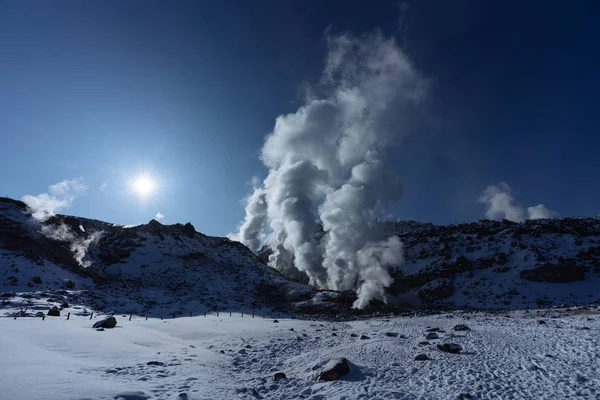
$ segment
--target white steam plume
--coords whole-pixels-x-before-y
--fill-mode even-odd
[[[555,217],[557,213],[549,209],[542,204],[525,209],[515,203],[514,192],[512,188],[505,181],[497,185],[491,185],[486,188],[477,201],[486,204],[486,217],[493,220],[506,219],[515,222],[521,222],[527,219],[538,219]]]
[[[48,187],[48,193],[43,193],[36,196],[30,195],[23,196],[22,200],[27,206],[29,211],[34,219],[42,224],[62,209],[68,208],[76,197],[88,189],[82,182],[82,178],[71,180],[64,180]],[[85,259],[89,246],[100,238],[103,232],[95,232],[83,238],[76,234],[66,224],[62,223],[58,225],[42,225],[40,232],[45,236],[51,239],[69,243],[69,247],[79,265],[86,268],[90,266],[91,262]]]
[[[402,138],[406,133],[410,115],[425,93],[426,85],[394,40],[376,33],[357,38],[350,35],[328,37],[329,50],[321,83],[313,92],[323,94],[308,99],[297,112],[277,117],[273,132],[269,134],[261,151],[261,160],[270,169],[267,177],[248,199],[245,218],[236,237],[253,250],[259,249],[263,232],[268,232],[267,242],[274,251],[270,259],[271,265],[290,275],[298,273],[306,275],[312,285],[340,290],[357,290],[359,297],[354,306],[362,308],[373,298],[385,299],[383,290],[393,282],[386,268],[402,262],[402,245],[397,238],[386,239],[374,222],[375,208],[398,199],[401,191],[394,175],[386,167],[384,155],[389,144]],[[321,223],[325,234],[320,242],[314,237]]]
[[[22,197],[22,201],[26,204],[34,219],[38,221],[42,222],[53,216],[57,212],[62,209],[70,206],[75,197],[84,192],[87,188],[82,182],[82,178],[71,180],[64,180],[48,187],[48,193],[43,193],[36,196],[30,195],[26,195]]]

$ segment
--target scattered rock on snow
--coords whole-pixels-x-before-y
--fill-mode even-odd
[[[436,332],[440,331],[440,328],[434,327],[435,328],[430,328],[425,331],[427,332]]]
[[[439,337],[437,333],[431,332],[426,335],[426,339],[428,340],[439,339]]]
[[[276,372],[274,376],[274,380],[277,381],[281,379],[287,379],[286,374],[282,372]]]
[[[468,327],[469,326],[463,324],[459,324],[459,325],[454,326],[453,330],[456,331],[469,331],[472,329]]]
[[[145,365],[154,366],[164,366],[165,364],[163,362],[157,361],[150,361]]]
[[[63,302],[61,305],[61,308],[69,308],[69,304],[67,302]]]
[[[386,331],[385,336],[390,337],[397,337],[398,335],[398,333],[392,332],[387,332]]]
[[[93,328],[103,328],[110,329],[114,328],[117,324],[116,318],[112,316],[110,316],[93,324]]]
[[[427,341],[423,341],[418,343],[419,346],[423,346],[430,345],[430,342]]]
[[[453,343],[446,343],[442,344],[438,344],[437,347],[440,351],[449,353],[456,354],[462,351],[462,347],[460,345]]]
[[[370,338],[370,337],[366,335],[362,334],[364,335],[361,335],[360,339],[363,340],[371,339]]]
[[[538,324],[542,325],[546,324],[546,321],[542,320],[540,320],[539,319]]]
[[[59,311],[58,307],[55,306],[51,308],[47,313],[48,316],[60,316],[60,309]]]
[[[342,358],[340,359],[332,359],[324,366],[322,370],[319,374],[317,380],[324,381],[330,381],[337,380],[341,377],[348,374],[350,370],[347,358]]]
[[[104,328],[97,328],[94,330],[99,331],[104,331]]]
[[[278,323],[280,322],[276,319],[272,322],[277,323]]]
[[[423,353],[418,355],[413,359],[416,361],[424,361],[429,360],[429,357],[425,354]]]

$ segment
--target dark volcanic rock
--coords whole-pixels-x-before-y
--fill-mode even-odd
[[[337,380],[350,372],[348,361],[345,357],[340,359],[333,359],[328,362],[318,376],[318,380],[323,381],[330,381]]]
[[[459,325],[454,326],[453,330],[456,331],[469,331],[471,330],[468,326],[463,324],[459,324]]]
[[[274,380],[277,381],[281,379],[287,379],[287,377],[285,373],[281,372],[276,372],[274,376]]]
[[[116,318],[112,316],[110,316],[93,324],[93,328],[103,328],[110,329],[114,328],[117,324]]]
[[[48,316],[60,316],[60,309],[59,311],[58,307],[55,306],[51,308],[47,313]]]
[[[520,272],[520,277],[527,280],[535,282],[543,282],[566,283],[584,280],[586,268],[580,265],[568,264],[555,264],[548,263],[536,268],[524,270]]]
[[[414,359],[416,361],[424,361],[429,360],[429,358],[425,353],[417,355]]]
[[[442,344],[438,344],[437,347],[440,351],[448,353],[456,354],[462,351],[462,347],[460,345],[453,343],[446,343]]]

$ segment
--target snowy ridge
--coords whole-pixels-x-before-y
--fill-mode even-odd
[[[28,216],[24,203],[0,198],[0,290],[10,297],[13,292],[30,292],[33,297],[52,297],[59,302],[63,300],[81,303],[95,310],[146,315],[171,316],[194,314],[217,310],[229,310],[249,312],[263,310],[285,312],[293,311],[297,302],[305,312],[317,312],[316,308],[328,309],[327,300],[335,300],[339,297],[350,297],[347,302],[336,301],[333,309],[348,310],[355,297],[333,293],[324,297],[312,287],[288,281],[266,265],[244,246],[226,238],[210,237],[197,232],[191,224],[163,225],[153,220],[148,224],[131,227],[126,227],[78,217],[57,215],[40,224]],[[319,294],[319,301],[313,301],[314,294]],[[306,307],[307,300],[312,307]]]
[[[90,219],[59,215],[40,223],[31,218],[23,202],[0,198],[0,292],[32,292],[37,297],[68,297],[93,309],[143,315],[176,316],[223,310],[246,312],[264,310],[345,317],[404,310],[408,307],[439,308],[536,308],[560,305],[585,305],[600,300],[600,220],[596,218],[569,218],[527,221],[523,223],[484,221],[468,224],[438,226],[410,221],[384,222],[386,235],[397,235],[404,244],[405,262],[393,270],[394,283],[388,290],[388,305],[374,302],[364,311],[351,310],[355,294],[317,290],[301,283],[291,282],[266,265],[268,248],[257,256],[240,243],[224,238],[206,236],[196,231],[191,224],[163,225],[154,220],[144,225],[126,227]]]

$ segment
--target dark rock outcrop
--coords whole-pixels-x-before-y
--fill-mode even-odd
[[[93,324],[93,328],[103,328],[110,329],[114,328],[117,324],[117,320],[114,316],[110,316]]]
[[[274,380],[277,381],[281,379],[287,379],[287,377],[285,373],[281,372],[278,372],[274,374]]]
[[[348,360],[345,357],[340,359],[332,359],[324,366],[322,370],[319,374],[317,379],[321,381],[332,381],[340,379],[342,376],[347,375],[350,371]]]
[[[520,272],[520,277],[527,280],[535,282],[543,282],[566,283],[584,280],[586,268],[580,265],[568,264],[555,264],[548,263],[536,268],[524,270]]]
[[[51,308],[47,313],[48,316],[60,316],[60,309],[59,311],[58,307],[55,306]]]
[[[462,347],[460,345],[453,343],[446,343],[442,344],[438,344],[437,347],[440,351],[448,353],[456,354],[462,351]]]

